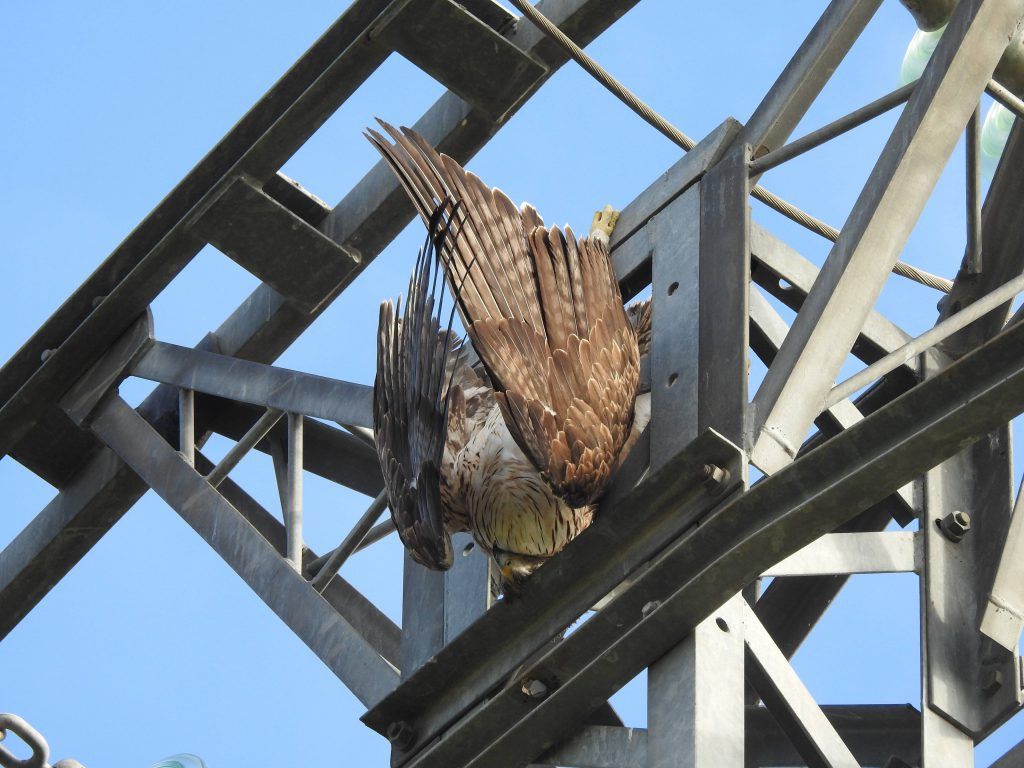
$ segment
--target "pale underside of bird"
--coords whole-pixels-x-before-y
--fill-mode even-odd
[[[380,122],[391,141],[372,129],[367,136],[392,168],[429,231],[410,281],[405,304],[381,304],[374,402],[375,437],[393,519],[412,557],[429,568],[446,569],[453,561],[451,534],[466,530],[497,563],[506,585],[522,580],[587,528],[614,473],[649,418],[649,393],[638,396],[640,339],[650,344],[650,304],[624,309],[606,246],[613,219],[609,208],[595,216],[598,233],[577,240],[571,229],[547,228],[532,206],[516,207],[500,190],[492,189],[410,129],[399,130]],[[479,362],[450,329],[457,309]],[[455,298],[445,307],[445,283]]]

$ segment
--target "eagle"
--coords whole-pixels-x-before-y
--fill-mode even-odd
[[[610,207],[596,215],[592,235],[578,239],[570,228],[547,227],[532,205],[515,206],[507,196],[435,149],[416,132],[379,121],[384,133],[369,129],[365,134],[393,171],[429,230],[409,282],[405,303],[385,301],[380,307],[374,401],[374,435],[392,517],[402,540],[414,560],[431,569],[448,569],[454,561],[451,534],[465,530],[496,563],[505,589],[513,589],[588,527],[608,483],[649,419],[650,394],[639,393],[641,344],[650,344],[650,302],[625,309],[606,245],[617,215]],[[458,311],[472,349],[451,328]],[[445,283],[454,299],[445,305]]]

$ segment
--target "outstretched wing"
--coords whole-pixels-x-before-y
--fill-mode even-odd
[[[446,200],[430,214],[428,239],[419,254],[410,281],[404,309],[400,297],[395,308],[389,300],[381,304],[378,329],[377,372],[374,390],[374,433],[392,517],[404,545],[418,562],[432,569],[448,569],[454,556],[440,489],[440,474],[447,431],[450,381],[460,359],[461,343],[450,329],[455,307],[448,308],[448,319],[442,320],[444,292],[436,245],[448,236],[453,212]]]
[[[623,310],[621,295],[604,246],[586,239],[577,240],[570,229],[547,228],[533,207],[518,208],[499,190],[490,188],[449,157],[436,152],[422,137],[408,129],[399,130],[380,122],[394,144],[372,130],[367,135],[394,170],[424,220],[439,201],[450,195],[461,200],[464,217],[458,239],[441,255],[451,284],[461,286],[459,304],[472,342],[488,372],[507,425],[516,442],[547,479],[554,492],[574,507],[590,503],[602,493],[631,425],[639,368],[636,335]]]

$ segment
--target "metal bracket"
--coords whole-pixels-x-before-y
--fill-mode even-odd
[[[389,46],[497,123],[515,106],[531,86],[547,74],[548,69],[468,11],[451,0],[411,0],[399,4],[369,31],[370,38]],[[446,29],[446,38],[443,44],[438,44],[436,35],[431,30]]]

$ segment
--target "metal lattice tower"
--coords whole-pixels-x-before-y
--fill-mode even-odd
[[[968,250],[952,284],[917,275],[946,291],[934,330],[915,340],[872,308],[960,136],[977,145],[977,103],[986,90],[1024,119],[1024,0],[903,0],[925,30],[949,24],[921,79],[793,143],[788,138],[876,11],[881,0],[833,0],[746,125],[726,119],[624,209],[611,245],[624,296],[652,287],[654,342],[644,370],[652,389],[652,420],[588,531],[530,579],[520,600],[492,603],[487,560],[477,551],[443,574],[405,563],[403,632],[337,572],[350,553],[388,534],[372,437],[371,388],[271,365],[413,217],[391,172],[379,164],[331,209],[278,170],[381,64],[396,51],[450,89],[413,126],[438,148],[465,164],[568,59],[540,30],[490,0],[357,0],[0,370],[0,449],[61,490],[0,553],[0,639],[8,633],[149,488],[157,492],[368,708],[363,721],[392,741],[394,765],[418,768],[544,764],[571,766],[970,766],[975,744],[1024,707],[1019,639],[1024,620],[1024,512],[1014,513],[1009,421],[1024,410],[1024,328],[1009,301],[1024,289],[1024,121],[1018,118],[982,209],[972,153]],[[915,572],[920,579],[922,700],[919,708],[873,704],[821,708],[788,663],[852,573]],[[760,174],[904,102],[901,115],[841,232],[802,222],[836,242],[820,270],[749,217]],[[149,305],[208,242],[261,280],[260,287],[195,350],[155,340]],[[302,472],[314,473],[377,499],[338,548],[319,557],[302,542]],[[537,8],[583,47],[637,0],[544,0]],[[285,511],[281,523],[227,476],[252,448],[272,455]],[[645,668],[648,673],[648,728],[626,729],[607,699]],[[159,383],[137,410],[118,397],[117,386],[129,375]],[[213,432],[238,442],[215,467],[197,450]],[[748,394],[748,353],[768,366],[763,383]],[[850,352],[870,366],[848,382],[835,383]],[[1000,768],[1024,764],[1024,741],[999,762]],[[789,328],[765,293],[798,313]],[[562,632],[596,605],[596,612],[568,635]],[[764,475],[749,485],[750,466]]]

